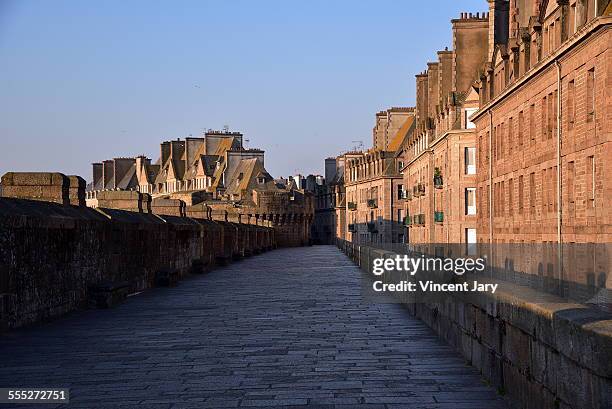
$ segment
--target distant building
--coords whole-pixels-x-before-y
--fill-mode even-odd
[[[608,243],[612,241],[611,172],[610,161],[612,157],[611,124],[611,87],[612,2],[592,0],[579,0],[538,2],[531,0],[493,9],[490,29],[488,58],[481,68],[477,84],[481,109],[470,118],[476,124],[478,139],[477,167],[478,185],[478,241],[485,243]],[[550,265],[556,277],[564,270],[573,273],[578,266],[570,256],[569,267],[558,266],[560,260],[554,259]]]
[[[389,145],[399,130],[406,122],[407,118],[414,116],[414,107],[393,107],[386,110],[378,112],[376,115],[376,121],[373,130],[373,141],[372,145],[374,149],[385,150],[389,150]]]
[[[479,68],[487,58],[487,48],[489,21],[487,13],[462,13],[461,18],[451,20],[454,49],[438,51],[438,61],[428,63],[426,71],[416,75],[416,131],[405,143],[401,152],[403,181],[406,191],[405,209],[409,240],[411,244],[434,243],[462,243],[475,241],[477,224],[476,189],[476,128],[469,118],[479,107],[479,94],[472,85],[479,75]]]
[[[306,180],[301,177],[292,181],[276,180],[264,168],[264,151],[257,149],[244,149],[243,136],[240,132],[216,131],[207,131],[202,138],[189,137],[184,140],[163,141],[160,146],[160,158],[154,163],[144,155],[133,158],[117,158],[93,164],[93,180],[87,188],[87,204],[97,208],[100,192],[122,190],[139,192],[157,199],[177,199],[189,206],[203,204],[214,211],[217,217],[227,218],[234,214],[241,214],[253,219],[270,222],[274,226],[278,238],[291,245],[306,245],[310,239],[310,227],[314,218],[313,193],[305,191]],[[188,210],[192,214],[199,214],[203,211]],[[311,185],[317,185],[314,176]]]
[[[357,243],[402,243],[406,241],[406,230],[404,226],[404,196],[405,198],[403,179],[399,169],[403,166],[400,155],[403,145],[413,136],[415,129],[415,108],[396,108],[385,112],[401,112],[402,123],[397,122],[393,125],[395,132],[391,137],[385,136],[385,149],[374,148],[364,152],[351,152],[344,155],[344,174],[343,181],[345,192],[346,210],[343,235],[347,240]],[[376,129],[380,127],[380,112],[376,117],[377,124],[373,132],[374,141],[380,140]]]

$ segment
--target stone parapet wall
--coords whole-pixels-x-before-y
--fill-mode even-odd
[[[170,272],[180,278],[192,273],[199,273],[232,259],[274,248],[276,244],[272,229],[266,227],[168,215],[160,215],[99,207],[95,209],[80,206],[15,198],[0,198],[0,325],[5,328],[15,328],[50,319],[76,309],[87,307],[90,302],[92,288],[101,284],[126,283],[131,293],[155,286],[160,273]],[[48,186],[69,187],[60,176],[51,176]],[[29,186],[24,183],[10,186]],[[59,184],[53,185],[54,177]]]
[[[442,338],[461,352],[469,363],[479,369],[484,377],[525,409],[612,408],[612,315],[583,304],[570,303],[553,295],[541,293],[531,289],[517,286],[513,291],[502,290],[495,293],[462,293],[461,297],[449,294],[447,302],[435,302],[414,298],[408,293],[402,293],[398,301],[404,304],[409,312],[425,322]],[[338,246],[366,272],[371,273],[372,259],[377,258],[394,258],[397,253],[376,249],[338,240]]]

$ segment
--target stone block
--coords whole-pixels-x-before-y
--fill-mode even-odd
[[[140,193],[136,191],[126,191],[108,190],[98,192],[97,196],[98,200],[107,200],[112,201],[125,200],[129,200],[140,201]]]
[[[536,382],[548,386],[546,387],[554,393],[556,393],[557,378],[556,380],[557,373],[558,361],[560,357],[559,353],[547,345],[534,338],[531,338],[530,343],[530,373]]]
[[[600,376],[612,378],[612,322],[609,315],[588,307],[564,309],[554,314],[553,325],[555,330],[556,340],[555,346],[560,352],[590,369]]]
[[[501,332],[500,321],[491,316],[485,311],[477,309],[474,316],[475,334],[485,344],[489,347],[499,351],[501,350]]]
[[[155,281],[157,286],[166,287],[171,287],[176,286],[179,280],[180,276],[179,270],[172,268],[164,268],[159,270],[155,274]]]
[[[84,179],[79,176],[73,175],[68,176],[69,182],[69,201],[71,205],[80,206],[85,206],[85,193],[86,183]]]
[[[3,186],[3,197],[7,197],[24,199],[51,202],[63,204],[69,204],[68,193],[68,189],[61,186],[48,185],[40,186],[22,185],[18,186],[12,185],[7,186]]]
[[[530,335],[508,323],[505,324],[505,335],[503,339],[503,356],[515,367],[524,372],[528,372],[530,365],[530,342],[531,338]]]
[[[156,198],[151,200],[151,212],[155,214],[164,215],[168,215],[180,217],[186,217],[186,208],[185,203],[177,199],[172,199]]]
[[[3,186],[49,186],[53,185],[60,186],[65,186],[67,183],[66,176],[60,173],[40,172],[9,172],[2,177],[2,182]]]
[[[110,308],[115,306],[127,298],[129,291],[129,284],[126,282],[104,282],[90,288],[90,304],[98,308]]]

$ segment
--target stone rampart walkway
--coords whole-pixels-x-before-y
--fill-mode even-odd
[[[68,387],[72,390],[70,407],[97,408],[111,407],[182,408],[262,407],[321,408],[449,408],[453,409],[506,408],[505,403],[456,352],[442,342],[424,324],[410,316],[400,305],[365,303],[361,296],[360,271],[332,245],[313,247],[277,250],[217,269],[211,273],[182,281],[178,287],[152,290],[132,297],[115,309],[77,312],[54,322],[0,336],[0,387]],[[48,409],[54,405],[38,405]]]

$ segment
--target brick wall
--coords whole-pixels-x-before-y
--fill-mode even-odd
[[[612,40],[612,32],[607,25],[589,35],[565,46],[564,51],[558,58],[561,68],[561,90],[557,83],[557,68],[551,56],[524,79],[486,106],[476,120],[478,143],[479,210],[479,226],[478,237],[485,242],[490,239],[489,188],[489,160],[492,159],[492,242],[558,242],[558,215],[561,210],[561,236],[564,243],[583,242],[607,243],[612,240],[612,210],[610,206],[612,175],[608,162],[612,155],[610,106],[612,101],[612,79],[609,74],[612,67],[612,55],[608,47]],[[561,169],[558,173],[557,145],[557,94],[561,92]],[[557,179],[559,174],[561,179],[561,204],[558,199]],[[492,129],[488,112],[492,113]]]

